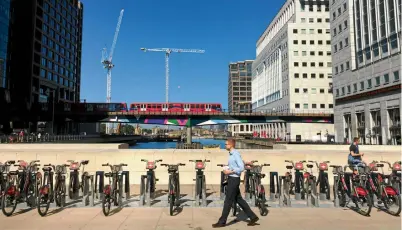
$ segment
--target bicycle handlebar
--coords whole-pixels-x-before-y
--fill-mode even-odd
[[[45,164],[44,167],[52,167],[52,168],[54,171],[56,166],[51,164]]]
[[[221,164],[217,164],[217,166],[224,167],[229,165]]]
[[[6,165],[10,166],[14,164],[15,164],[15,160],[9,160],[11,161],[6,161],[5,164]]]
[[[184,166],[187,164],[179,163],[177,164],[161,164],[161,166],[167,166],[165,167],[172,166]]]
[[[161,159],[156,160],[154,161],[155,163],[164,161]],[[142,162],[150,162],[146,159],[141,159]]]
[[[189,160],[189,162],[210,162],[210,160],[209,160],[203,159],[205,160]]]

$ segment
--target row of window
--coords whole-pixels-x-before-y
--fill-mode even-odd
[[[390,74],[385,74],[382,76],[378,76],[372,79],[368,79],[367,81],[361,81],[359,85],[360,87],[360,91],[362,91],[366,89],[371,89],[373,86],[373,79],[374,81],[374,87],[377,87],[381,85],[381,84],[385,85],[391,83]],[[345,91],[345,87],[341,87],[341,89],[336,89],[336,96],[344,96],[347,92],[347,94],[351,94],[352,92],[352,86],[353,88],[353,93],[356,93],[358,90],[358,83],[353,83],[355,84],[346,86],[346,90]],[[393,79],[393,83],[400,80],[400,72],[395,70],[392,74]]]
[[[348,28],[348,21],[346,20],[342,23],[344,24],[340,23],[338,26],[338,27],[333,28],[333,37],[336,37],[337,34],[341,34],[340,33]],[[342,30],[342,26],[343,24],[343,28]]]
[[[40,71],[40,75],[42,78],[46,78],[51,81],[53,80],[55,82],[61,85],[63,85],[67,87],[74,88],[74,82],[64,78],[62,76],[58,76],[58,75],[53,73],[49,71],[44,70],[46,69],[41,68]]]
[[[338,13],[338,17],[342,15],[341,14],[344,12],[346,12],[347,8],[347,4],[345,1],[343,4],[343,11],[341,7],[338,8],[337,11],[335,11],[332,13],[333,19],[334,20],[337,18],[336,13]],[[335,1],[335,0],[333,2],[334,5]]]
[[[54,18],[55,16],[55,11],[60,12],[62,13],[60,15],[58,12],[56,17],[58,18],[65,17],[63,18],[74,25],[78,24],[77,23],[77,19],[76,19],[78,15],[77,11],[75,7],[69,4],[64,0],[62,4],[59,2],[56,4],[55,0],[51,0],[52,7],[51,5],[50,5],[46,2],[44,2],[43,7],[44,12],[49,12]]]
[[[318,104],[311,104],[311,106],[310,108],[308,103],[304,103],[302,105],[304,110],[305,109],[317,109]],[[326,109],[326,104],[319,104],[319,109]],[[301,104],[299,103],[295,103],[295,107],[296,109],[300,109],[301,108]],[[332,109],[333,108],[333,104],[328,104],[328,108]]]
[[[318,67],[332,67],[332,63],[331,62],[327,62],[326,66],[324,66],[324,62],[318,62]],[[307,62],[301,62],[301,66],[304,67],[308,67],[308,66]],[[316,62],[310,62],[310,67],[316,67]],[[299,62],[294,62],[294,67],[299,67]]]
[[[307,94],[309,93],[309,89],[307,88],[295,88],[294,91],[296,93],[303,93]],[[325,93],[325,89],[321,88],[317,91],[317,88],[311,88],[310,93],[313,94],[317,94],[318,91],[320,94],[324,94]],[[332,89],[328,89],[327,92],[327,93],[332,94]]]
[[[323,23],[323,22],[322,18],[317,18],[317,23]],[[301,23],[306,23],[306,18],[301,18]],[[314,23],[314,18],[309,18],[309,23]],[[325,23],[329,23],[330,21],[329,17],[328,19],[327,17],[325,20]]]
[[[300,74],[299,73],[295,73],[294,76],[294,78],[300,78]],[[316,78],[316,73],[311,73],[311,78],[314,79]],[[319,74],[319,78],[323,79],[324,77],[324,73],[319,73],[318,76]],[[304,78],[308,78],[308,74],[307,73],[303,73],[302,76]],[[327,73],[327,78],[332,78],[332,73]]]
[[[51,39],[47,39],[49,38],[45,35],[42,35],[42,44],[47,46],[50,48],[55,50],[59,53],[72,61],[74,61],[76,57],[76,53],[72,51],[74,50],[75,52],[74,46],[71,46],[72,49],[70,50],[65,49],[64,47],[57,42],[55,42]]]
[[[335,75],[337,75],[339,73],[344,73],[342,72],[346,71],[350,69],[350,63],[351,62],[347,61],[344,63],[340,64],[340,65],[335,67]]]
[[[368,62],[372,62],[372,58],[376,58],[380,56],[380,49],[381,51],[381,57],[387,57],[389,53],[389,49],[394,50],[398,49],[398,39],[397,34],[392,34],[389,39],[385,38],[386,39],[381,40],[381,42],[373,44],[373,45],[368,47],[363,50],[362,50],[357,53],[358,59],[358,63],[362,65],[364,61]]]
[[[300,3],[301,9],[302,12],[306,11],[306,4],[308,7],[308,11],[311,12],[315,12],[314,9],[314,5],[316,9],[316,12],[322,12],[323,10],[322,8],[324,7],[325,12],[329,12],[329,5],[330,4],[326,3],[323,5],[322,6],[320,1],[313,1],[309,2],[305,1],[301,1]]]
[[[74,37],[69,33],[65,33],[61,32],[60,34],[58,33],[57,32],[57,24],[56,27],[56,31],[50,28],[49,28],[48,24],[44,23],[42,25],[42,31],[45,35],[46,33],[50,38],[54,39],[60,43],[68,49],[71,49],[72,52],[75,52],[76,48],[75,46],[76,42],[76,38]],[[54,26],[50,26],[53,28],[54,28]]]
[[[338,48],[339,46],[339,51],[343,49],[344,47],[348,47],[349,45],[349,39],[347,36],[345,39],[339,42],[339,44],[336,44],[332,47],[334,47],[334,53],[338,52]]]
[[[309,55],[310,56],[315,56],[316,52],[317,51],[309,51]],[[319,51],[317,52],[318,56],[322,56],[324,55],[324,51]],[[303,56],[307,56],[307,53],[308,51],[302,51],[301,54]],[[299,56],[299,51],[294,51],[294,56]],[[326,51],[326,55],[329,56],[331,56],[331,51]]]
[[[314,34],[315,32],[315,30],[317,30],[318,35],[319,34],[323,34],[323,29],[309,29],[308,28],[309,34]],[[307,34],[307,29],[300,29],[301,34]],[[298,34],[299,30],[297,29],[293,29],[293,34]],[[327,35],[328,34],[330,33],[330,29],[325,29]]]
[[[68,61],[70,60],[66,59],[57,53],[52,51],[53,50],[47,50],[49,49],[43,46],[41,49],[41,54],[45,57],[49,58],[50,60],[54,60],[55,64],[58,63],[63,67],[69,70],[70,71],[75,73],[76,71],[75,65],[73,61]]]
[[[69,70],[54,63],[50,60],[45,59],[47,58],[42,57],[41,60],[41,65],[43,68],[47,68],[46,67],[50,70],[53,70],[57,73],[64,76],[65,77],[75,81],[76,79],[76,78],[73,72],[69,71]]]
[[[323,45],[324,44],[323,40],[317,40],[317,44],[319,45]],[[307,45],[307,40],[301,40],[301,44],[303,45]],[[300,44],[299,43],[299,41],[297,40],[293,40],[293,44],[296,45]],[[311,45],[315,45],[315,40],[310,40],[309,43]],[[327,40],[326,43],[327,45],[331,45],[331,40]]]

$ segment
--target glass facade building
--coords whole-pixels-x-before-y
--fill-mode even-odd
[[[9,29],[10,9],[10,0],[0,0],[0,88],[7,88],[7,71],[6,73],[7,67],[6,67],[8,40]]]

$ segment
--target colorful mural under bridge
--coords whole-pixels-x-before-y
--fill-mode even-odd
[[[160,125],[167,125],[184,126],[188,127],[193,126],[216,125],[223,124],[229,124],[252,123],[273,123],[280,122],[303,123],[333,123],[333,120],[329,118],[302,118],[291,120],[284,120],[277,117],[254,117],[251,119],[242,119],[231,117],[208,117],[196,118],[176,117],[178,118],[170,117],[169,118],[163,117],[147,116],[129,117],[118,116],[120,117],[110,117],[106,119],[102,120],[102,122],[127,123],[151,124]]]

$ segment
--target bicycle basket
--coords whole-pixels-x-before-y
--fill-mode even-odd
[[[245,162],[245,169],[247,170],[251,170],[253,167],[253,163],[251,162]]]
[[[195,169],[205,169],[205,163],[203,162],[196,162],[195,167]]]
[[[153,161],[149,161],[148,163],[147,161],[146,168],[147,169],[155,169],[155,163]]]
[[[73,162],[75,163],[71,163],[70,168],[69,166],[70,170],[79,170],[79,166],[80,167],[78,162]]]
[[[376,165],[376,163],[370,163],[369,166],[370,170],[373,171],[377,171],[378,169]]]
[[[329,170],[328,169],[328,167],[327,163],[320,163],[319,165],[319,169],[325,171]]]
[[[59,165],[57,165],[55,169],[56,169],[55,172],[57,173],[66,174],[67,172],[65,171],[67,171],[65,166]]]
[[[334,167],[332,172],[334,173],[332,174],[339,174],[343,172],[343,171],[342,167]]]
[[[295,165],[295,169],[298,170],[304,170],[304,166],[303,163],[299,162],[298,161]]]
[[[260,166],[254,166],[253,168],[253,172],[257,173],[261,173],[262,171],[262,167]]]
[[[396,171],[400,171],[401,169],[401,165],[400,164],[396,162],[395,164],[394,162],[392,169]]]
[[[29,164],[25,161],[20,161],[19,164],[19,169],[21,170],[25,169],[28,165]]]
[[[119,165],[115,165],[113,166],[112,167],[112,171],[115,172],[123,171],[123,167]]]

